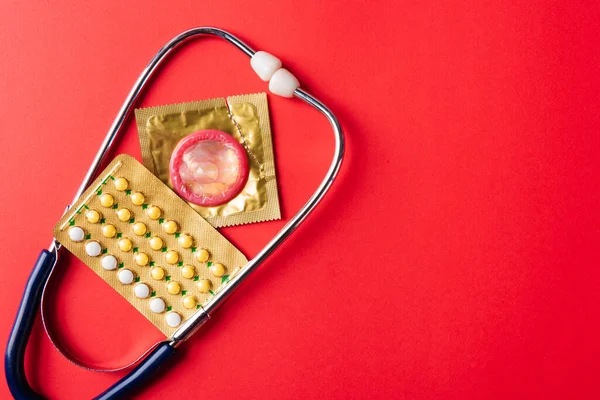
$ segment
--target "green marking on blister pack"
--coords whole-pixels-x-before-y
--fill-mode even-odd
[[[229,275],[225,275],[221,278],[221,282],[222,284],[228,281],[229,279]]]
[[[106,249],[105,247],[102,251],[102,254],[106,254],[108,251],[107,247]]]
[[[152,260],[149,264],[151,267],[155,265],[155,262],[153,261]]]
[[[147,232],[145,235],[146,238],[150,238],[151,236],[151,232]]]
[[[197,248],[195,247],[191,247],[191,251],[192,253],[196,252]]]
[[[214,295],[214,292],[213,291],[209,289],[209,293],[212,295]]]
[[[83,206],[84,208],[89,210],[89,207],[85,204],[83,204]]]
[[[194,281],[198,281],[199,280],[199,276],[197,274],[193,279]]]
[[[198,309],[202,306],[199,304],[198,304],[196,305],[196,309]]]
[[[133,219],[132,217],[129,221],[130,224],[134,223],[135,221],[134,217]]]
[[[148,204],[144,203],[142,206],[143,209],[147,209],[148,208]]]
[[[86,241],[87,240],[91,239],[91,234],[87,234],[85,237]]]
[[[75,223],[76,222],[72,219],[70,219],[69,222],[69,226],[73,226]]]
[[[138,247],[134,247],[133,249],[133,253],[139,252],[138,251]]]
[[[118,266],[118,268],[123,268],[124,267],[124,263],[122,261]]]
[[[118,207],[118,204],[114,204],[112,208],[115,209],[119,208]]]
[[[108,176],[108,178],[112,179],[110,180],[115,180],[115,178],[111,175]]]
[[[207,267],[211,267],[212,266],[212,262],[208,261],[210,262],[207,262]]]
[[[166,276],[165,279],[166,281],[170,281],[171,277],[172,276]]]
[[[156,292],[154,290],[151,294],[151,298],[152,297],[156,296]]]
[[[140,277],[139,276],[135,278],[135,282],[139,282],[140,281]]]
[[[176,238],[180,238],[178,237],[182,234],[180,232],[176,232],[175,235]]]
[[[122,233],[120,232],[118,233],[117,233],[116,237],[119,238],[123,237],[122,236]]]
[[[183,265],[183,262],[178,262],[177,266],[180,267],[184,266]]]
[[[102,190],[101,189],[97,191],[96,193],[99,197],[102,193]]]
[[[167,251],[167,247],[166,246],[162,248],[161,251],[162,252],[166,252]]]
[[[186,290],[182,290],[181,294],[182,296],[186,295],[187,291]]]
[[[164,223],[164,219],[162,218],[159,219],[159,224],[163,224]]]
[[[132,191],[128,189],[126,190],[125,191],[126,195],[130,195],[132,192]]]
[[[168,306],[166,309],[166,311],[171,311],[172,310],[172,306]]]
[[[100,224],[104,224],[106,222],[105,218],[101,218],[100,223]]]

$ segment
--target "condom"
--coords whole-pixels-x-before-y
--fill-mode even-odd
[[[257,93],[145,108],[135,110],[142,157],[144,165],[175,192],[214,227],[221,227],[275,220],[281,218],[277,188],[277,181],[266,93]],[[234,150],[223,152],[220,157],[226,158],[234,170],[225,169],[216,178],[219,167],[213,162],[193,168],[203,167],[199,177],[192,176],[189,163],[198,163],[198,156],[209,151],[201,146],[196,150],[189,149],[185,160],[180,156],[173,157],[179,144],[185,142],[189,136],[205,130],[217,130],[233,139],[243,149],[248,171],[237,179],[236,169],[239,161]],[[176,159],[181,159],[182,172],[172,170],[170,163]],[[242,189],[238,191],[236,182],[241,182],[241,177],[246,179]],[[176,175],[182,180],[175,184]],[[233,149],[236,144],[227,147]],[[210,146],[221,146],[215,143]]]
[[[228,202],[238,195],[244,187],[248,178],[248,161],[243,147],[230,135],[224,132],[216,130],[203,130],[187,136],[179,142],[172,154],[170,161],[170,177],[174,190],[184,199],[194,204],[202,206],[217,206]]]

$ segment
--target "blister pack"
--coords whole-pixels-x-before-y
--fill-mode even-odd
[[[127,155],[118,155],[106,168],[58,222],[54,229],[54,236],[65,247],[95,272],[168,337],[205,302],[222,288],[247,262],[246,257],[182,199],[135,159]]]

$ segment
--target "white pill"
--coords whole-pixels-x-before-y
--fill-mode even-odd
[[[85,244],[86,253],[90,256],[95,257],[101,254],[102,250],[102,248],[99,242],[95,241],[91,241]]]
[[[283,66],[280,60],[271,54],[264,51],[257,51],[251,58],[251,66],[260,78],[264,81],[269,81],[275,72]]]
[[[81,227],[77,226],[74,226],[69,229],[68,233],[71,240],[77,242],[83,241],[85,237],[85,233],[84,231]]]
[[[170,312],[166,314],[165,319],[166,322],[168,326],[173,327],[177,327],[181,322],[181,315],[176,312]]]
[[[124,270],[119,271],[118,276],[119,281],[123,284],[127,285],[132,283],[134,279],[134,275],[133,272],[127,269],[122,269]]]
[[[299,83],[297,79],[289,71],[284,68],[280,68],[274,73],[269,82],[269,90],[273,93],[280,96],[289,98],[293,97],[295,90],[299,87]]]
[[[161,298],[154,298],[150,301],[149,305],[152,312],[157,313],[163,313],[166,307],[164,300]]]
[[[110,271],[116,269],[117,267],[118,262],[116,258],[112,255],[107,255],[101,258],[101,266],[106,270]]]
[[[134,293],[136,297],[141,298],[146,298],[148,297],[150,293],[150,289],[147,285],[143,283],[138,283],[134,288]]]

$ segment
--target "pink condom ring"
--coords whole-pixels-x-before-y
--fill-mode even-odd
[[[187,136],[180,141],[171,155],[170,164],[170,177],[174,190],[184,199],[194,204],[207,207],[220,205],[228,202],[238,195],[246,185],[249,173],[249,169],[247,157],[243,148],[230,134],[217,130],[202,130]]]

